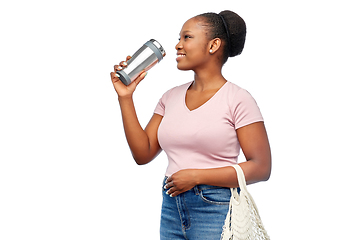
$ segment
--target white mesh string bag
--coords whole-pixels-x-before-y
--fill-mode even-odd
[[[261,220],[259,214],[257,207],[252,197],[248,191],[247,191],[245,178],[242,169],[239,165],[233,165],[237,173],[238,180],[241,191],[239,193],[236,188],[231,188],[232,195],[230,201],[229,210],[226,218],[221,237],[221,240],[270,240]]]

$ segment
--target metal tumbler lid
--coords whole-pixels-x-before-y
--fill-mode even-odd
[[[166,54],[165,50],[164,49],[161,44],[157,41],[153,39],[150,39],[149,41],[144,44],[153,50],[153,51],[156,55],[158,59],[158,61],[161,61]]]

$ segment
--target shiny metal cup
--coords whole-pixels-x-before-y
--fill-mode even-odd
[[[166,53],[164,49],[158,41],[151,39],[142,46],[137,52],[133,54],[132,58],[127,61],[127,67],[122,70],[115,72],[119,75],[119,79],[126,85],[131,84],[138,76],[143,70],[147,71],[155,65],[162,60]]]

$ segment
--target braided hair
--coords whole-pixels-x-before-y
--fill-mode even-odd
[[[227,61],[229,57],[233,57],[241,54],[245,43],[246,33],[246,25],[243,19],[238,15],[231,11],[227,10],[217,14],[212,12],[201,14],[196,16],[203,19],[202,25],[207,28],[207,36],[209,40],[216,38],[221,38],[223,45],[223,53],[222,62],[223,64]]]

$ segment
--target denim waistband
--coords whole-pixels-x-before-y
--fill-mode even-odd
[[[223,187],[210,185],[200,184],[202,185],[197,185],[188,191],[194,191],[196,195],[198,195],[200,191],[211,189],[231,189],[229,188]],[[163,183],[163,188],[165,184],[165,182],[168,177],[165,176]]]

